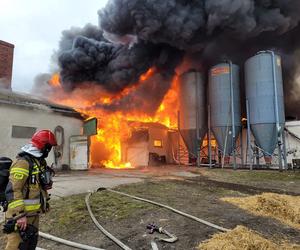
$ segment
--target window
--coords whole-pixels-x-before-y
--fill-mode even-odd
[[[12,138],[31,138],[34,133],[36,132],[37,128],[33,127],[18,126],[14,125],[12,127]]]
[[[163,140],[154,140],[154,144],[153,142],[154,147],[162,147],[163,146],[162,141]]]
[[[215,139],[211,139],[211,147],[215,148],[217,144],[216,140]],[[202,147],[204,147],[208,146],[208,141],[206,138],[204,141],[203,139]]]

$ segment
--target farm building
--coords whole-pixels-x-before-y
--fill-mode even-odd
[[[9,157],[14,159],[16,155],[24,144],[28,143],[31,137],[37,130],[44,129],[50,129],[55,133],[58,141],[58,145],[48,157],[48,164],[52,162],[56,163],[56,168],[78,168],[77,164],[81,161],[81,168],[87,168],[88,160],[88,156],[87,141],[86,137],[81,136],[84,118],[77,112],[69,107],[55,104],[24,94],[19,94],[3,89],[0,92],[0,112],[1,116],[0,131],[1,140],[0,149],[0,155]],[[85,155],[80,151],[86,151]]]

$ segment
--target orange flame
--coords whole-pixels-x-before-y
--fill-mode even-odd
[[[148,71],[140,76],[140,81],[144,81],[148,79],[152,76],[153,76],[153,75],[155,72],[155,68],[150,68]]]
[[[139,81],[135,86],[127,88],[118,95],[116,96],[112,96],[106,93],[99,87],[87,85],[79,88],[70,94],[66,94],[61,91],[58,91],[50,98],[57,103],[70,106],[79,112],[89,117],[96,117],[98,120],[98,126],[97,135],[91,137],[90,154],[90,162],[93,167],[102,166],[109,168],[129,168],[133,167],[130,162],[124,163],[122,161],[122,143],[131,137],[132,125],[128,123],[134,121],[144,123],[155,122],[160,123],[169,128],[177,128],[177,114],[178,106],[177,101],[178,79],[177,75],[173,78],[172,85],[154,115],[150,116],[144,113],[133,112],[124,114],[120,111],[112,113],[109,113],[99,108],[94,108],[90,109],[90,107],[96,107],[95,103],[106,104],[111,103],[113,99],[120,98],[128,94],[135,90],[138,85],[141,84],[155,74],[156,69],[152,68],[141,76]],[[60,79],[55,74],[51,79]],[[52,86],[57,86],[52,83]]]
[[[55,88],[60,87],[61,87],[60,80],[60,75],[58,73],[54,73],[56,74],[53,74],[51,78],[48,82],[52,87],[57,87]]]

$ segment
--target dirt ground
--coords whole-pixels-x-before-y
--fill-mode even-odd
[[[242,225],[258,232],[266,238],[275,242],[288,241],[292,243],[300,244],[300,231],[269,217],[256,216],[228,203],[221,201],[220,198],[232,196],[243,196],[268,192],[273,192],[294,195],[300,195],[300,172],[287,172],[281,173],[273,171],[240,171],[213,169],[215,170],[190,168],[186,170],[187,174],[181,174],[176,176],[168,174],[158,174],[148,175],[139,183],[118,186],[116,189],[128,193],[166,204],[183,211],[221,226],[231,229],[238,225]],[[150,242],[155,236],[162,236],[157,234],[153,235],[147,233],[146,227],[148,223],[155,223],[165,228],[170,232],[175,234],[180,239],[174,244],[158,242],[159,249],[195,249],[200,242],[211,237],[217,230],[166,210],[149,204],[137,201],[105,191],[101,191],[92,195],[91,202],[93,211],[101,224],[116,237],[133,249],[151,249]],[[51,212],[41,218],[41,231],[49,233],[64,238],[106,249],[119,249],[96,228],[89,217],[86,209],[84,200],[85,194],[80,194],[56,199],[51,202]],[[41,239],[39,246],[46,249],[73,249],[45,240]],[[0,248],[3,249],[4,236],[0,235]],[[195,176],[189,174],[190,171],[196,175]],[[169,167],[167,173],[173,169]],[[125,174],[130,176],[130,172]]]

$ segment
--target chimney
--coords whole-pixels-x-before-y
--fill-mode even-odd
[[[13,66],[13,59],[14,45],[0,40],[0,88],[3,88],[11,90],[12,68]]]

